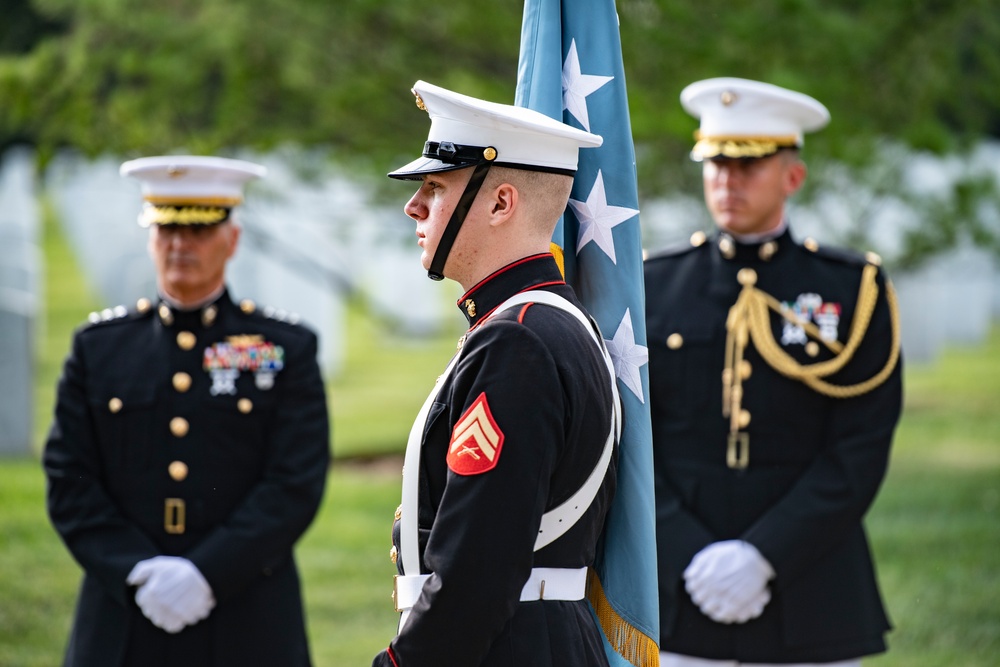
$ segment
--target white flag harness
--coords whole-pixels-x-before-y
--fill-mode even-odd
[[[558,308],[574,316],[584,327],[600,350],[608,370],[613,400],[613,412],[609,434],[599,460],[583,485],[568,499],[557,507],[543,514],[533,551],[538,551],[563,535],[581,518],[597,495],[611,460],[615,441],[621,431],[621,411],[614,364],[594,323],[577,307],[563,297],[547,291],[531,290],[514,295],[496,308],[490,317],[523,303],[538,303]],[[422,436],[428,414],[442,386],[453,370],[461,356],[460,350],[451,360],[425,401],[414,422],[409,435],[404,459],[400,524],[400,550],[404,575],[396,577],[394,588],[397,609],[403,612],[399,627],[403,627],[409,612],[429,574],[420,574],[418,530],[419,470]],[[582,599],[586,569],[534,568],[521,596],[521,600],[553,599]],[[541,580],[541,592],[535,589]]]

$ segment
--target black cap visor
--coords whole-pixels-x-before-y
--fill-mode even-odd
[[[490,161],[496,157],[496,150],[487,147],[458,145],[451,142],[439,142],[427,141],[424,146],[423,156],[388,174],[388,177],[401,180],[420,180],[424,174],[451,171],[474,166],[485,161]]]

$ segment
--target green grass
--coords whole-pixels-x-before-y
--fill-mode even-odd
[[[431,339],[409,340],[396,334],[384,323],[379,322],[366,313],[360,304],[352,303],[348,311],[346,362],[339,375],[328,386],[333,428],[333,450],[336,458],[368,457],[402,452],[414,418],[438,375],[443,371],[454,352],[461,329]],[[464,322],[456,309],[454,315],[455,324],[460,327]]]
[[[1000,525],[1000,329],[996,326],[985,345],[948,350],[934,366],[906,369],[906,407],[898,431],[889,475],[867,521],[883,586],[896,629],[890,636],[890,652],[867,662],[865,667],[993,667],[1000,656]]]
[[[933,365],[908,367],[905,374],[907,398],[888,477],[868,520],[883,590],[895,627],[887,654],[865,661],[865,667],[992,667],[1000,654],[1000,400],[1000,326],[982,346],[950,349]],[[399,498],[399,462],[359,464],[368,455],[401,452],[411,421],[432,382],[454,348],[454,336],[447,334],[430,341],[406,341],[353,305],[348,320],[348,355],[343,374],[330,385],[336,459],[320,515],[298,546],[315,667],[363,666],[393,635],[396,620],[389,597],[393,569],[388,558],[390,520]],[[44,479],[36,458],[0,461],[0,667],[48,667],[58,664],[64,648],[80,573],[47,521],[44,510]],[[36,433],[39,446],[50,418],[53,388],[73,328],[95,306],[54,226],[46,225],[48,319],[40,350]]]

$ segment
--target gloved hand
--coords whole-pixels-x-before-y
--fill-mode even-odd
[[[153,624],[169,633],[175,633],[206,618],[216,603],[209,584],[194,564],[185,558],[169,556],[158,556],[137,563],[126,579],[126,584],[138,586],[135,599],[142,612]]]
[[[753,545],[741,540],[727,540],[711,544],[696,554],[684,572],[685,586],[692,599],[707,616],[720,623],[743,623],[760,615],[771,597],[766,583],[776,574],[770,564]]]

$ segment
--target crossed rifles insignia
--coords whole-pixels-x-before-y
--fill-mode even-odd
[[[452,471],[461,475],[472,475],[484,473],[492,469],[497,465],[504,440],[504,436],[490,410],[485,392],[483,391],[457,422],[453,430],[447,457],[447,464]]]

